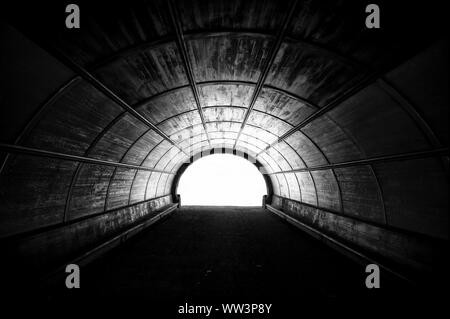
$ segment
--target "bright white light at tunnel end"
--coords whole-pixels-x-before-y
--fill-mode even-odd
[[[193,162],[180,177],[177,193],[181,195],[182,206],[189,205],[216,206],[261,206],[263,195],[267,195],[267,188],[263,176],[256,166],[249,161],[239,156],[228,154],[213,154],[199,159]]]

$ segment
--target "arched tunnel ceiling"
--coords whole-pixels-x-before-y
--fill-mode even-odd
[[[351,1],[208,1],[130,1],[119,7],[108,3],[108,11],[84,3],[81,30],[56,32],[50,20],[30,30],[15,26],[50,54],[49,62],[64,81],[48,96],[26,128],[8,142],[28,148],[129,165],[120,166],[91,161],[81,162],[11,153],[2,169],[5,197],[3,216],[14,216],[14,222],[2,224],[1,234],[5,236],[80,218],[147,200],[170,195],[173,180],[180,167],[192,154],[217,148],[234,148],[257,158],[269,174],[276,195],[369,222],[443,238],[448,238],[447,216],[439,213],[448,206],[443,195],[448,190],[447,179],[441,175],[442,165],[439,159],[421,158],[400,162],[370,161],[379,157],[433,150],[448,145],[447,125],[435,108],[427,108],[414,93],[401,88],[404,82],[418,80],[418,74],[407,75],[408,64],[421,64],[420,55],[429,46],[449,46],[430,36],[436,25],[416,26],[391,23],[392,16],[386,17],[386,28],[375,32],[363,27],[363,20],[348,17],[360,16],[364,5]],[[423,197],[414,186],[417,179],[433,196]],[[391,5],[394,12],[401,14],[401,9]],[[46,189],[48,196],[43,195],[38,189]],[[359,164],[351,162],[369,159]],[[403,202],[406,195],[411,202]]]

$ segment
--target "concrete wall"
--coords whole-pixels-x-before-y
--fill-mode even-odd
[[[224,1],[174,0],[172,8],[165,0],[109,3],[107,15],[102,6],[90,2],[83,7],[83,27],[73,33],[57,26],[61,23],[44,3],[8,15],[16,29],[2,25],[2,35],[10,45],[2,62],[2,90],[8,93],[3,100],[7,125],[2,126],[2,143],[134,166],[130,168],[11,152],[0,169],[0,238],[4,240],[64,223],[69,223],[170,194],[174,177],[191,155],[216,147],[233,148],[257,158],[269,175],[275,195],[382,228],[391,228],[441,240],[448,240],[448,158],[436,157],[335,168],[338,163],[448,147],[448,39],[442,36],[442,22],[429,12],[433,6],[400,5],[391,1],[383,5],[391,14],[384,18],[387,28],[372,30],[361,27],[359,18],[365,7],[347,1],[300,0],[294,9],[283,1],[230,0]],[[423,23],[399,25],[397,15]],[[357,232],[347,228],[345,236],[359,236]],[[330,165],[329,169],[310,169],[322,165]],[[64,63],[69,58],[78,65]],[[292,20],[284,19],[290,11]]]
[[[69,222],[26,234],[9,238],[1,243],[5,258],[2,267],[18,267],[22,269],[32,269],[35,274],[41,271],[47,271],[53,267],[58,267],[90,249],[93,248],[125,230],[150,218],[171,204],[171,196],[161,197],[134,204],[125,208],[116,209],[78,220]]]
[[[446,249],[446,242],[442,240],[438,240],[427,236],[420,236],[416,234],[385,226],[382,226],[360,220],[299,202],[277,196],[273,196],[272,206],[282,211],[288,215],[328,235],[337,240],[342,242],[359,251],[366,253],[369,257],[373,257],[397,268],[400,266],[402,271],[412,271],[419,273],[436,272],[437,269],[444,269],[446,264],[441,264],[446,261],[445,255]]]

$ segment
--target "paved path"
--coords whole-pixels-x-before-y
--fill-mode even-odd
[[[247,302],[275,302],[275,300],[320,300],[325,304],[329,302],[354,300],[360,298],[367,300],[376,296],[377,292],[365,288],[365,276],[364,267],[355,263],[261,208],[209,207],[192,207],[183,207],[166,220],[149,228],[113,252],[82,270],[82,291],[96,297],[119,297],[124,296],[149,300],[204,300]],[[385,292],[389,282],[383,281]]]

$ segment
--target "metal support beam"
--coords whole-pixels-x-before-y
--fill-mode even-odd
[[[296,169],[292,170],[269,173],[269,175],[276,174],[303,172],[315,171],[358,166],[397,161],[420,159],[434,157],[449,156],[449,148],[440,148],[436,149],[421,151],[398,154],[392,155],[388,155],[364,159],[343,162],[323,165],[319,166]]]
[[[271,48],[268,57],[264,66],[261,74],[258,80],[251,99],[249,106],[245,115],[240,129],[235,142],[234,147],[235,149],[244,128],[248,120],[256,102],[261,92],[265,82],[283,41],[286,31],[290,23],[297,4],[298,0],[292,0],[291,4],[288,9],[288,11],[284,19],[282,26],[278,32],[276,38],[276,42]]]
[[[60,50],[43,41],[36,42],[39,46],[52,55],[59,61],[97,89],[137,119],[150,128],[173,145],[178,148],[188,156],[181,147],[161,130],[160,129],[132,107],[126,102],[106,86],[93,75],[84,68],[78,64]]]
[[[402,61],[398,61],[393,63],[395,65],[389,65],[381,70],[376,70],[368,72],[360,81],[351,87],[346,91],[323,107],[319,109],[297,125],[293,128],[284,134],[258,154],[257,153],[257,157],[275,145],[284,140],[316,119],[326,114],[332,110],[343,102],[359,92],[371,84],[377,81],[385,85],[382,86],[386,87],[390,84],[384,80],[384,74],[398,66]],[[417,124],[418,116],[414,116],[413,118]],[[409,110],[408,114],[411,115],[412,110]],[[429,132],[426,132],[428,138]],[[418,120],[423,121],[423,119],[421,118]],[[419,124],[423,126],[423,123]]]
[[[172,0],[168,0],[168,5],[169,11],[173,26],[175,30],[176,34],[176,40],[177,46],[182,58],[185,71],[188,77],[194,98],[196,102],[197,109],[202,122],[203,127],[209,144],[211,147],[211,144],[207,128],[205,119],[200,100],[198,88],[195,80],[194,75],[191,63],[188,54],[186,43],[184,39],[183,32],[178,12]]]
[[[170,174],[174,174],[174,173],[145,167],[136,165],[115,162],[97,159],[88,157],[56,152],[38,149],[15,145],[0,143],[0,150],[10,153],[15,153],[24,154],[42,157],[60,159],[70,161],[92,164],[116,167],[149,171]]]
[[[80,266],[85,266],[102,256],[114,248],[118,246],[152,225],[162,220],[171,214],[175,212],[178,207],[178,204],[170,204],[164,210],[132,227],[121,232],[108,240],[97,245],[82,253],[71,260],[68,263],[76,264]],[[65,275],[66,264],[65,264],[47,272],[41,280],[47,284],[51,281],[55,285],[63,279]],[[109,213],[107,212],[102,214]]]
[[[373,72],[364,77],[362,80],[351,87],[345,92],[332,101],[309,116],[293,128],[281,136],[274,142],[272,143],[256,156],[259,156],[275,145],[284,140],[316,119],[324,115],[346,100],[348,99],[375,81],[376,81],[380,74],[379,72]]]

